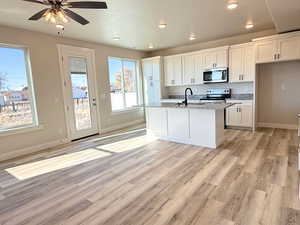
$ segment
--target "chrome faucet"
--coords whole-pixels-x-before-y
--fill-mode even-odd
[[[190,95],[193,95],[193,92],[191,88],[186,88],[185,91],[185,100],[181,103],[185,104],[186,107],[188,105],[187,92],[188,91],[190,91]]]

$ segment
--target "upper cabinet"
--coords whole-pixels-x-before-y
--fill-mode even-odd
[[[199,53],[195,53],[197,54],[190,54],[184,55],[182,56],[183,74],[183,85],[191,85],[202,84],[203,82],[203,54]]]
[[[182,57],[181,55],[178,55],[174,56],[170,56],[164,57],[164,66],[165,82],[166,86],[175,86],[182,85]]]
[[[242,44],[244,45],[239,45],[231,46],[229,52],[229,76],[230,82],[245,82],[254,81],[255,71],[255,62],[254,45],[252,44]]]
[[[228,67],[228,47],[220,47],[222,48],[211,49],[204,52],[204,70],[208,70],[216,68],[221,68]]]
[[[286,34],[282,35],[278,35],[266,38],[258,39],[254,40],[256,43],[256,63],[265,63],[278,61],[282,61],[295,60],[300,59],[300,37],[298,33],[295,37],[295,34]]]

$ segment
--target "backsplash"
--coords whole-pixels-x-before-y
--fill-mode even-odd
[[[207,90],[210,89],[221,89],[230,88],[233,96],[237,95],[246,94],[253,94],[253,82],[245,82],[243,83],[229,83],[209,84],[195,85],[185,86],[171,87],[167,87],[167,92],[169,96],[184,95],[184,92],[187,87],[190,87],[193,91],[194,95],[205,95]]]

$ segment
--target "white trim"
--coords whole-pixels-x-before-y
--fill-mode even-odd
[[[284,38],[295,37],[300,35],[300,31],[293,31],[295,32],[290,32],[281,34],[277,34],[269,36],[258,38],[252,39],[252,42],[254,42],[266,40],[272,40],[280,38]]]
[[[110,75],[109,60],[112,59],[120,60],[121,61],[122,71],[122,93],[121,91],[123,98],[123,108],[121,109],[113,110],[112,107],[112,103],[111,92],[109,92],[111,107],[111,114],[119,113],[125,111],[136,111],[131,109],[134,107],[126,107],[125,87],[124,74],[124,61],[130,62],[134,62],[135,64],[135,79],[136,83],[135,87],[137,96],[136,95],[136,100],[139,105],[142,101],[141,96],[143,92],[140,90],[143,90],[143,86],[140,85],[141,79],[142,81],[140,66],[140,60],[138,59],[120,58],[121,57],[108,56],[107,58],[108,72],[109,86],[110,84]]]
[[[144,107],[140,106],[141,107],[133,107],[117,110],[115,110],[111,111],[111,115],[114,116],[112,115],[117,115],[127,113],[135,112],[144,111]]]
[[[24,61],[26,74],[25,74],[28,90],[29,98],[29,102],[31,110],[32,120],[33,120],[32,124],[28,124],[20,125],[22,126],[16,128],[12,127],[7,129],[7,131],[1,131],[0,133],[4,132],[8,132],[9,135],[10,131],[11,130],[21,128],[25,128],[31,126],[39,127],[39,122],[37,108],[35,91],[32,70],[31,66],[30,51],[29,47],[20,45],[8,44],[6,44],[0,43],[0,47],[11,49],[18,49],[23,51],[24,55]]]
[[[67,52],[71,52],[75,55],[73,56],[84,57],[91,57],[91,71],[88,73],[93,74],[89,77],[91,77],[93,85],[92,89],[92,93],[94,93],[96,100],[96,116],[97,124],[97,129],[98,133],[99,133],[101,129],[101,125],[100,108],[99,109],[100,103],[99,93],[99,88],[97,80],[97,74],[95,62],[95,50],[93,49],[79,47],[75,46],[71,46],[59,44],[57,44],[58,51],[59,55],[60,73],[61,73],[63,96],[65,97],[63,98],[65,115],[67,130],[67,139],[70,141],[77,138],[78,137],[72,137],[72,124],[70,124],[70,120],[68,118],[70,117],[70,113],[68,109],[69,107],[73,107],[74,106],[69,106],[68,91],[69,90],[66,90],[67,79],[68,79],[65,73],[65,66],[63,61],[64,51]]]
[[[42,125],[27,125],[29,126],[24,126],[20,127],[12,128],[6,130],[0,131],[0,137],[2,137],[14,135],[24,133],[26,133],[38,131],[44,129],[44,126]]]
[[[298,129],[298,126],[294,124],[288,124],[272,123],[263,123],[259,122],[258,124],[257,122],[257,126],[260,127],[273,128],[286,129],[290,129],[295,130],[293,129]]]
[[[29,147],[12,151],[8,152],[9,153],[4,153],[0,155],[1,156],[1,160],[0,161],[2,161],[15,158],[21,156],[40,151],[48,148],[55,147],[61,144],[64,144],[70,142],[66,139],[61,139],[63,140],[57,140],[34,146]]]
[[[123,123],[106,128],[102,129],[101,128],[101,133],[105,133],[121,129],[132,126],[137,125],[143,123],[145,123],[145,119],[141,119],[139,120],[135,120],[127,123]]]

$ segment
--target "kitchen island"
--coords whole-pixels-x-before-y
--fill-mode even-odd
[[[220,103],[218,104],[199,104],[179,105],[172,103],[159,103],[157,104],[149,104],[146,108],[146,115],[147,133],[160,139],[182,143],[212,148],[216,148],[224,141],[224,110],[228,107],[232,106],[233,104]]]

